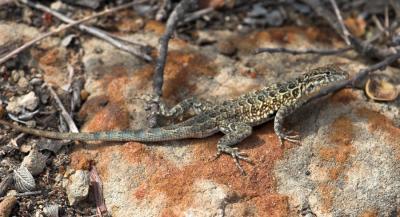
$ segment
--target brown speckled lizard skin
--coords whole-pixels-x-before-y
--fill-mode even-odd
[[[219,141],[217,145],[218,156],[222,153],[226,153],[232,156],[236,164],[242,173],[245,173],[239,163],[239,159],[249,161],[246,155],[233,146],[237,144],[247,137],[252,133],[252,127],[274,119],[274,131],[279,138],[281,145],[284,139],[293,142],[298,142],[298,137],[284,132],[283,127],[284,119],[296,109],[304,104],[323,89],[337,83],[348,79],[348,74],[337,66],[332,65],[316,68],[307,73],[289,81],[272,85],[243,95],[237,98],[224,101],[218,104],[213,104],[209,102],[202,102],[193,98],[186,99],[168,111],[162,104],[161,107],[160,115],[168,117],[177,117],[192,109],[196,115],[180,123],[165,127],[135,130],[118,131],[87,133],[65,133],[46,131],[28,128],[15,125],[0,119],[0,124],[6,125],[19,131],[26,133],[48,138],[57,139],[88,141],[128,141],[151,142],[174,140],[190,138],[201,138],[209,136],[219,131],[225,134]]]

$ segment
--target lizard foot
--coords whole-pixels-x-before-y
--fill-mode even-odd
[[[300,137],[297,133],[295,134],[294,135],[293,131],[289,131],[287,134],[279,135],[278,136],[280,141],[280,145],[283,146],[284,139],[285,140],[286,140],[293,143],[300,144]]]
[[[240,152],[238,148],[224,147],[223,148],[219,148],[216,155],[215,156],[212,160],[216,160],[223,153],[230,154],[233,159],[237,167],[241,173],[242,175],[246,175],[246,173],[242,166],[240,165],[239,160],[242,160],[247,162],[251,164],[253,164],[253,162],[249,159],[247,154],[243,152]]]

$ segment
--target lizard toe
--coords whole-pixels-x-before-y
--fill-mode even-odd
[[[214,161],[218,159],[222,154],[222,152],[221,151],[217,151],[217,153],[213,156],[211,157],[210,161]]]
[[[280,135],[278,136],[280,141],[280,145],[283,146],[284,139],[285,140],[293,143],[300,144],[300,137],[297,133],[293,133],[293,131],[289,131],[289,132],[282,135]]]

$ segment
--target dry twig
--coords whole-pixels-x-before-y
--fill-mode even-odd
[[[127,43],[126,41],[97,28],[81,24],[77,26],[80,30],[84,31],[104,40],[117,48],[139,57],[147,61],[152,61],[152,57],[147,54],[148,48],[145,46],[135,43],[131,42]],[[76,21],[72,19],[39,3],[28,1],[30,0],[21,0],[19,1],[34,8],[48,13],[56,17],[62,21],[70,24]],[[125,9],[138,4],[145,2],[145,0],[141,1],[138,1],[127,3],[111,9],[105,11],[107,11],[116,12],[114,11]]]
[[[328,10],[322,5],[320,0],[303,0],[301,1],[308,5],[314,10],[317,15],[325,19],[334,30],[344,39],[345,37],[342,32],[340,24],[336,21],[335,16],[330,10]]]
[[[373,21],[379,30],[382,32],[386,31],[385,29],[376,15],[373,15],[372,18]]]
[[[162,95],[163,76],[165,67],[168,50],[168,44],[171,37],[176,27],[178,22],[182,19],[186,12],[192,9],[196,6],[197,8],[197,0],[182,0],[174,9],[171,14],[167,21],[166,25],[166,29],[164,35],[160,37],[159,44],[159,54],[156,60],[153,78],[153,89],[157,99]],[[156,117],[155,115],[159,109],[158,103],[154,102],[150,103],[151,114],[152,114],[149,118],[149,122],[150,126],[155,126],[157,123]]]
[[[132,6],[133,3],[128,3],[111,9],[107,9],[102,12],[97,13],[79,20],[70,22],[66,25],[64,26],[60,26],[60,27],[56,29],[43,34],[32,40],[19,47],[11,52],[0,59],[0,65],[4,63],[14,56],[19,53],[40,41],[50,36],[58,33],[79,24],[87,21],[107,14],[116,12],[116,11],[124,9],[128,7]],[[24,1],[26,0],[21,0]]]
[[[400,51],[397,52],[397,53],[390,56],[379,62],[364,69],[361,69],[352,79],[342,82],[339,83],[327,89],[323,90],[321,90],[319,94],[313,97],[311,100],[318,98],[337,91],[343,88],[348,87],[355,87],[362,81],[372,72],[376,71],[377,70],[381,70],[392,64],[397,61],[400,57]]]
[[[358,83],[363,80],[372,72],[377,70],[381,70],[394,63],[399,59],[400,59],[400,51],[396,51],[398,52],[394,54],[389,56],[383,60],[365,69],[360,70],[360,71],[351,81],[352,86],[354,86]]]
[[[385,6],[384,19],[385,17],[384,22],[385,33],[388,37],[390,35],[389,30],[388,32],[389,26],[389,8],[387,4]]]
[[[348,47],[337,49],[311,49],[299,50],[287,48],[280,47],[278,48],[259,48],[254,51],[254,54],[265,53],[263,52],[274,53],[288,53],[293,55],[308,54],[327,55],[334,55],[342,53],[349,51],[353,49],[352,47]]]
[[[55,100],[57,104],[61,110],[61,114],[64,119],[66,122],[70,131],[71,132],[78,133],[79,131],[72,118],[68,113],[58,96],[51,86],[47,84],[45,84],[48,88],[50,92]]]
[[[352,44],[350,43],[349,36],[351,36],[350,32],[349,32],[344,24],[343,19],[341,15],[340,11],[335,0],[330,0],[330,2],[333,7],[337,18],[344,37],[344,39],[347,45],[348,45]]]
[[[11,40],[5,43],[0,46],[0,56],[2,56],[6,53],[11,52],[9,51],[15,49],[22,44],[22,41],[19,39],[15,39],[17,40]]]
[[[397,19],[400,19],[400,2],[396,0],[389,0],[390,5],[392,6],[396,14]]]
[[[348,36],[351,45],[359,54],[368,58],[382,60],[394,54],[393,50],[385,48],[380,48],[369,43],[370,42],[363,41],[351,35]],[[337,22],[335,17],[332,12],[328,10],[322,5],[320,0],[301,0],[310,6],[315,12],[319,16],[326,20],[333,29],[343,38],[345,37],[342,31],[340,23]]]
[[[184,20],[179,23],[179,25],[180,25],[196,20],[205,15],[215,10],[214,9],[213,7],[209,7],[207,8],[201,9],[192,13],[188,14],[187,15]]]
[[[32,196],[35,195],[42,194],[42,191],[30,191],[28,192],[18,193],[15,195],[13,196],[18,197]],[[6,198],[4,197],[0,197],[0,201],[4,200]]]
[[[5,177],[4,178],[1,182],[0,185],[0,197],[2,197],[6,192],[13,182],[13,174],[11,173],[9,174]]]
[[[394,54],[396,52],[392,50],[385,48],[381,48],[370,43],[366,41],[363,41],[355,37],[350,37],[350,40],[352,45],[357,52],[361,55],[367,57],[371,59],[375,59],[382,60]]]
[[[175,8],[171,14],[167,22],[165,32],[163,36],[161,36],[159,43],[159,54],[156,63],[153,80],[154,81],[153,86],[156,95],[161,96],[162,94],[163,74],[165,66],[167,56],[168,48],[168,44],[171,37],[179,20],[181,20],[186,12],[192,8],[197,2],[196,0],[182,0]]]

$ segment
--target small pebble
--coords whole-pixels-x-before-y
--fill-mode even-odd
[[[34,78],[30,80],[30,84],[35,85],[41,85],[43,83],[43,79],[39,78],[35,78],[37,77]]]
[[[36,108],[39,104],[39,98],[35,95],[36,94],[32,91],[27,94],[13,99],[9,102],[9,103],[6,108],[7,111],[14,114],[18,114],[20,113],[25,109],[32,111],[36,109]]]
[[[19,147],[19,151],[22,153],[28,153],[32,150],[32,146],[31,145],[23,144]]]
[[[80,96],[81,100],[85,101],[89,96],[90,94],[88,91],[84,90],[83,89],[80,93]]]
[[[9,190],[6,195],[9,196],[15,196],[19,193],[15,190]]]
[[[30,68],[30,73],[34,75],[35,74],[37,73],[37,69],[35,68]]]
[[[232,56],[236,51],[237,50],[233,43],[230,41],[219,41],[217,45],[218,52],[225,55],[230,56]]]
[[[95,47],[95,51],[94,49],[95,53],[100,54],[103,52],[103,49],[99,47]]]
[[[0,104],[0,118],[3,118],[5,114],[6,113],[3,105],[2,104],[1,102]]]
[[[24,89],[28,87],[29,86],[29,82],[28,81],[25,77],[21,77],[18,81],[18,83],[17,83],[19,87]]]
[[[16,83],[16,81],[17,83],[20,77],[20,75],[18,71],[16,70],[12,70],[11,75],[11,81]]]
[[[69,203],[72,206],[77,204],[81,201],[85,200],[87,198],[89,191],[89,172],[86,170],[76,170],[75,173],[70,176],[67,182],[66,191]]]
[[[4,66],[1,66],[0,69],[0,74],[5,74],[7,70],[8,69]]]
[[[19,70],[18,72],[20,77],[21,79],[21,77],[25,77],[25,72],[23,70]]]

